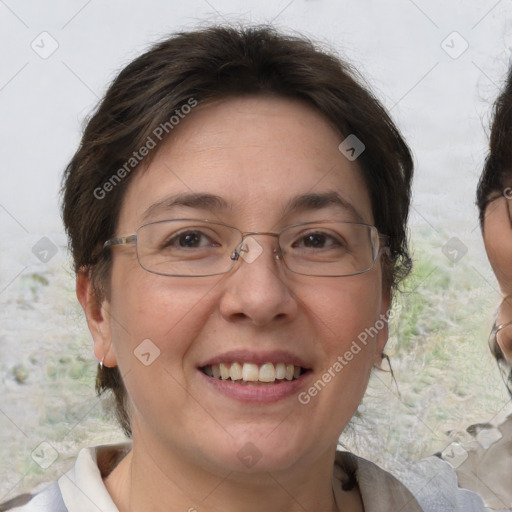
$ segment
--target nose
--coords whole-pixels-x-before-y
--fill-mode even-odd
[[[297,300],[289,288],[282,264],[277,258],[278,251],[271,249],[272,244],[277,245],[275,240],[268,240],[258,242],[253,234],[245,238],[237,253],[240,260],[232,271],[225,278],[225,287],[220,302],[220,313],[228,321],[249,322],[258,326],[263,326],[275,321],[284,322],[291,320],[296,315],[298,306]]]

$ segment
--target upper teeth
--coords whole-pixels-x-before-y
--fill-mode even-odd
[[[203,368],[204,372],[209,376],[219,379],[226,380],[230,379],[234,381],[257,382],[273,382],[276,380],[292,380],[299,377],[301,372],[301,367],[290,364],[280,363],[275,364],[268,362],[260,366],[253,363],[245,363],[241,364],[237,362],[233,363],[221,363],[217,365],[211,365]]]

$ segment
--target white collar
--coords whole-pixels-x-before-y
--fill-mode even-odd
[[[98,466],[98,455],[102,452],[112,452],[122,454],[126,454],[131,448],[131,443],[120,443],[122,444],[109,445],[85,448],[80,451],[77,457],[74,467],[60,478],[58,482],[62,495],[63,500],[69,512],[101,511],[102,512],[119,512],[104,484],[101,472]]]
[[[107,445],[85,448],[80,451],[73,468],[61,477],[58,482],[62,495],[63,500],[69,512],[78,512],[96,510],[103,512],[119,512],[104,484],[98,461],[107,458],[117,461],[129,452],[131,448],[131,442]],[[343,493],[341,486],[342,467],[350,467],[354,469],[366,512],[370,512],[378,510],[400,510],[404,512],[421,512],[421,509],[412,495],[403,484],[390,474],[369,461],[355,456],[347,452],[337,452],[336,461],[333,472],[333,488],[337,506],[340,508],[343,501]]]

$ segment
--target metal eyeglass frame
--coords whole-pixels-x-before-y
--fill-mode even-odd
[[[173,221],[192,221],[208,223],[223,226],[238,231],[241,236],[241,241],[233,250],[230,258],[234,263],[239,259],[241,254],[244,250],[243,246],[245,238],[255,235],[272,236],[277,238],[279,247],[273,251],[277,259],[283,262],[287,269],[296,274],[314,277],[346,277],[363,274],[372,269],[382,250],[388,250],[389,246],[389,236],[379,233],[376,227],[372,225],[364,223],[339,221],[339,223],[365,226],[376,231],[380,242],[370,266],[363,270],[349,274],[333,275],[313,275],[295,271],[288,266],[282,252],[279,242],[279,238],[285,230],[299,226],[304,226],[326,222],[333,223],[333,221],[327,220],[318,220],[290,225],[285,227],[279,232],[259,232],[253,231],[243,232],[237,228],[220,222],[212,221],[208,219],[188,218],[181,218],[177,219],[166,219],[147,223],[140,226],[132,235],[111,238],[103,243],[103,250],[114,246],[134,244],[137,248],[137,232],[141,229],[148,225]],[[163,273],[150,270],[143,266],[139,258],[138,252],[136,247],[137,259],[140,266],[146,271],[154,274],[172,277],[207,277],[229,273],[234,268],[235,263],[227,270],[226,271],[203,275],[171,274]]]
[[[512,320],[498,325],[496,320],[492,326],[488,341],[489,347],[497,362],[503,380],[511,397],[512,397],[512,365],[507,360],[498,342],[498,333],[506,327],[512,325]]]

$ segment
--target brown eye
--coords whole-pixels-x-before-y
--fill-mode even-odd
[[[317,249],[322,249],[327,248],[338,247],[343,245],[338,239],[331,235],[323,232],[312,232],[307,234],[300,237],[293,245],[293,247],[297,247]]]
[[[324,234],[311,234],[303,238],[304,246],[306,247],[313,248],[317,248],[322,247],[325,245],[327,238]]]
[[[219,244],[215,242],[209,237],[201,231],[184,231],[182,232],[176,233],[171,236],[167,237],[161,247],[163,249],[167,248],[168,249],[190,249],[210,247],[217,247]]]
[[[178,239],[178,243],[180,247],[196,247],[200,245],[201,239],[201,235],[198,233],[188,233],[186,234],[180,235]]]

